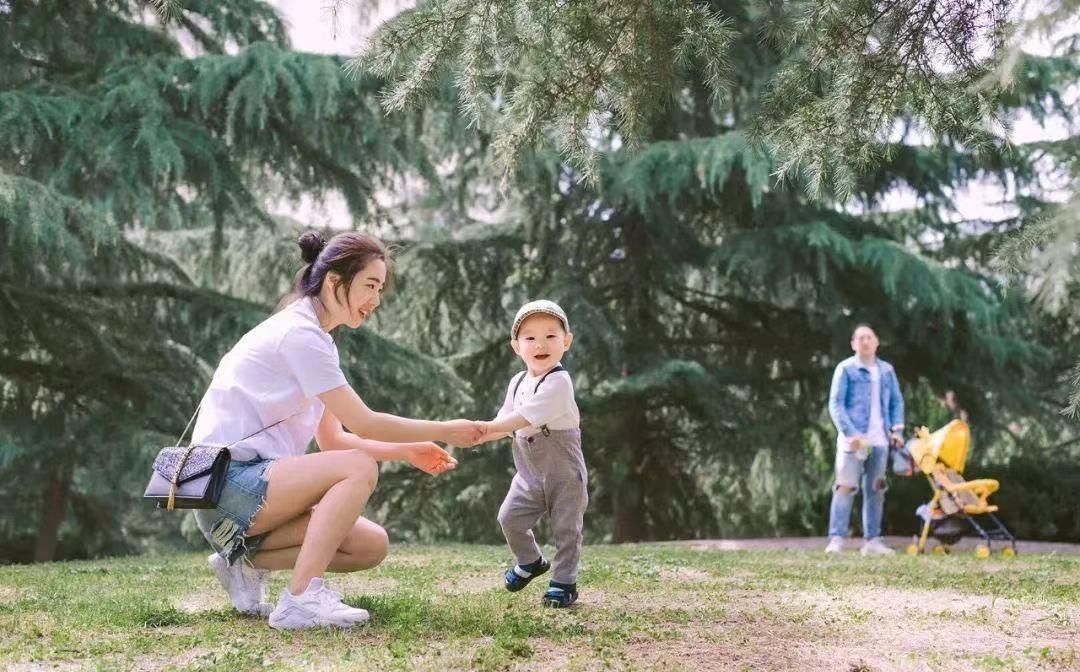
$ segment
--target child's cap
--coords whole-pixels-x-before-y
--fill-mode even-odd
[[[518,330],[527,317],[539,313],[543,313],[554,316],[560,320],[565,330],[569,332],[569,326],[567,316],[561,307],[553,301],[547,300],[536,300],[525,304],[518,311],[515,317],[511,331],[511,338],[516,340]]]

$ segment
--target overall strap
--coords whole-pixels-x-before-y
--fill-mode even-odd
[[[534,396],[538,391],[540,386],[550,374],[567,370],[560,364],[548,371],[537,383],[534,389]],[[525,371],[519,375],[515,383],[512,395],[512,401],[516,401],[516,396],[521,383],[529,371]],[[541,432],[545,437],[550,435],[550,430],[546,424],[540,427]]]
[[[547,377],[554,373],[562,371],[566,371],[566,369],[560,364],[548,371],[538,382],[534,390],[534,394],[538,391],[541,384],[545,381]]]
[[[548,371],[538,382],[534,390],[534,394],[537,392],[540,386],[550,374],[562,371],[566,371],[566,369],[560,364]],[[522,382],[528,372],[527,370],[520,373],[515,381],[513,391],[511,396],[512,400],[516,400],[516,396]]]
[[[520,385],[524,378],[527,374],[527,371],[524,371],[518,376],[514,385],[513,391],[511,396],[512,404],[516,399],[516,395],[519,389]]]

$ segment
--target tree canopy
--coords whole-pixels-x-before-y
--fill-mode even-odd
[[[709,535],[804,533],[823,526],[834,432],[823,411],[829,378],[857,321],[874,324],[909,400],[909,424],[935,424],[962,407],[977,431],[977,463],[1018,470],[1040,463],[1049,493],[1073,473],[1053,460],[1077,450],[1077,427],[1058,412],[1068,404],[1068,372],[1079,360],[1074,312],[1075,296],[1075,207],[1055,201],[1054,172],[1076,181],[1077,138],[1017,144],[1007,134],[1012,119],[1061,117],[1075,130],[1069,95],[1080,68],[1075,35],[1044,57],[1017,51],[1013,36],[1026,30],[1000,2],[812,2],[648,0],[629,2],[430,0],[388,21],[357,60],[293,52],[281,17],[264,1],[9,0],[0,5],[0,493],[12,504],[0,525],[0,557],[23,559],[130,551],[177,536],[178,519],[155,516],[137,503],[153,452],[180,432],[220,356],[285,294],[298,263],[292,240],[309,223],[273,216],[274,203],[339,192],[359,225],[399,246],[397,284],[373,326],[338,339],[347,375],[369,405],[418,417],[492,416],[518,363],[506,343],[509,319],[525,300],[546,296],[565,306],[577,337],[567,360],[578,394],[593,495],[587,530],[592,539],[634,540]],[[497,540],[493,518],[511,466],[502,444],[462,453],[459,470],[435,481],[405,467],[388,467],[371,510],[397,537]],[[963,218],[956,191],[985,179],[1003,185],[1013,214],[1000,220]],[[1049,538],[1078,532],[1080,521],[1061,516],[1035,532]],[[898,188],[914,196],[912,209],[885,208]],[[1071,0],[1053,5],[1059,23],[1078,9]],[[910,511],[897,509],[890,526],[909,525]]]

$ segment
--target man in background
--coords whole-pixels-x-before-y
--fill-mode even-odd
[[[870,325],[860,324],[854,329],[851,345],[854,355],[839,364],[833,375],[829,398],[829,413],[838,431],[835,478],[830,511],[829,537],[826,553],[838,553],[843,550],[856,493],[862,490],[863,526],[864,542],[861,549],[862,555],[887,555],[895,553],[881,541],[881,525],[886,484],[885,474],[890,444],[901,445],[904,419],[904,405],[894,367],[876,356],[879,340]]]

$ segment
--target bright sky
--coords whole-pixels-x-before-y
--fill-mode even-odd
[[[355,55],[363,45],[364,40],[378,23],[414,3],[403,0],[318,0],[269,0],[284,16],[290,28],[290,36],[294,49],[317,53],[348,55]]]
[[[290,37],[295,49],[319,53],[354,55],[362,48],[365,39],[379,22],[414,4],[409,0],[323,0],[317,3],[306,0],[270,0],[282,13],[290,27]],[[984,181],[956,191],[955,195],[962,219],[999,219],[1013,214],[1012,209],[999,205],[1004,198],[1013,196],[996,183]],[[336,228],[347,228],[352,220],[342,198],[333,196],[320,203],[306,197],[298,207],[283,202],[274,210],[278,214],[289,215],[314,226],[329,224]],[[1015,143],[1062,139],[1070,134],[1060,118],[1050,119],[1045,127],[1024,113],[1016,122],[1011,136]],[[918,207],[916,195],[908,189],[897,189],[886,197],[883,208],[889,210]],[[1050,52],[1050,41],[1032,38],[1025,46],[1025,51],[1045,55]],[[1080,86],[1073,86],[1067,94],[1066,101],[1080,107]],[[1070,26],[1070,32],[1080,32],[1080,26]]]

